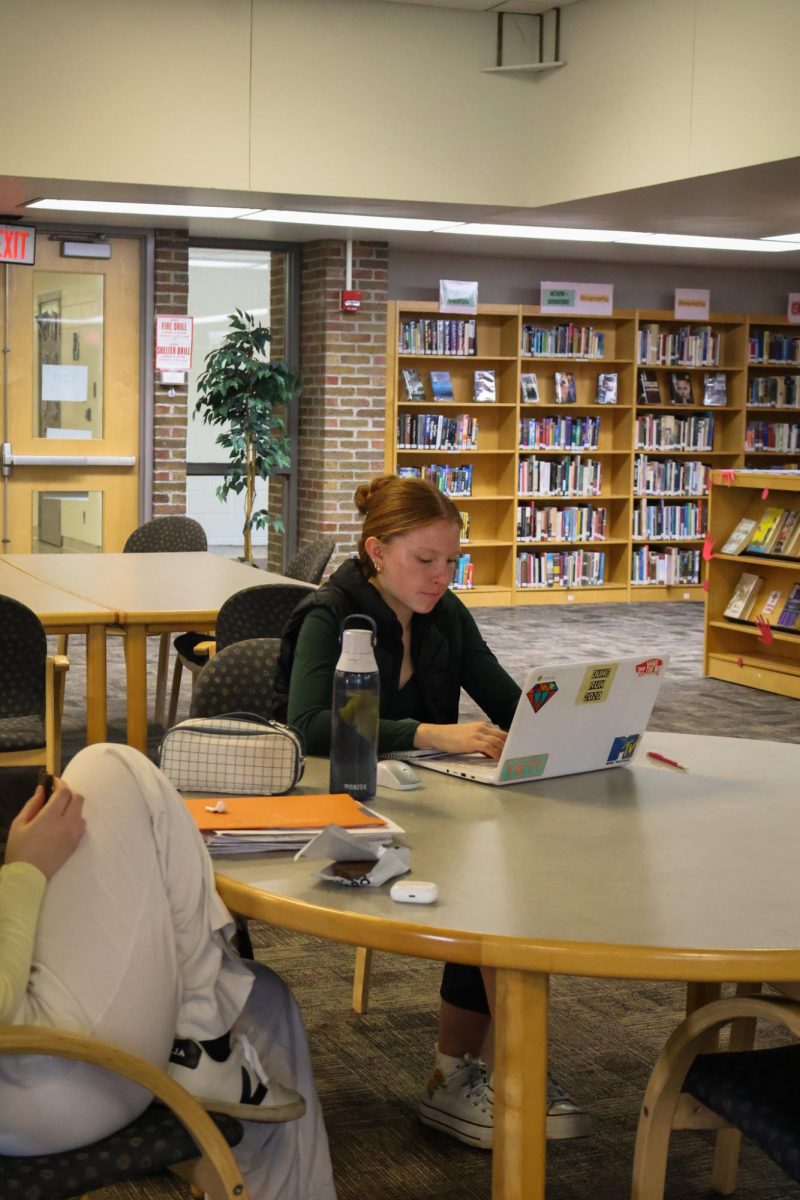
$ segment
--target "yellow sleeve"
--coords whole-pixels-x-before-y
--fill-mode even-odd
[[[26,988],[31,967],[37,923],[47,881],[43,873],[29,863],[16,862],[0,867],[0,1022],[12,1020],[20,1004]]]

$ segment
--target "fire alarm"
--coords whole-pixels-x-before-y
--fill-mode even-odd
[[[342,290],[341,295],[341,310],[345,312],[357,312],[360,310],[362,295],[361,291],[351,290]]]

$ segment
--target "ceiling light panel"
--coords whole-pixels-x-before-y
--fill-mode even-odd
[[[170,204],[64,199],[45,198],[28,203],[25,208],[36,209],[122,215],[200,217],[224,219],[242,217],[255,211],[251,208],[196,205]]]
[[[454,223],[441,220],[355,214],[281,210],[265,210],[250,213],[242,218],[248,220],[281,223],[319,225],[352,228],[382,229],[392,231],[434,232],[448,228]]]

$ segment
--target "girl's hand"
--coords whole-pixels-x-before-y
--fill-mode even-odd
[[[51,799],[45,804],[43,786],[39,786],[10,825],[4,862],[26,862],[37,867],[49,880],[71,855],[83,836],[86,826],[82,813],[84,797],[72,791],[59,779],[55,779]]]
[[[449,725],[419,724],[414,739],[414,748],[439,750],[449,753],[481,753],[487,757],[495,760],[500,757],[507,736],[506,732],[496,726],[486,722],[475,721]]]

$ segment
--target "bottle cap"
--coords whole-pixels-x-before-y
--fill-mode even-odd
[[[359,672],[368,672],[377,670],[373,649],[373,635],[370,629],[348,629],[343,631],[341,656],[337,665],[338,669]]]

